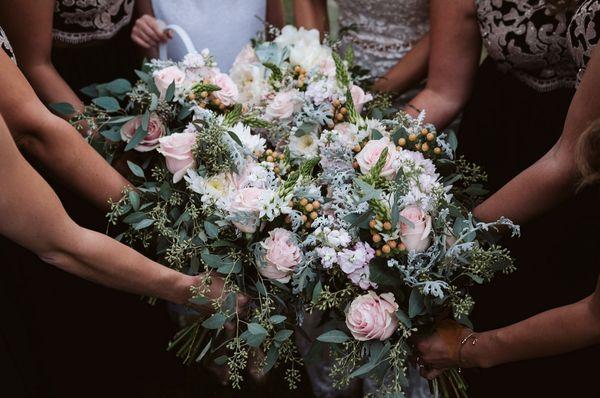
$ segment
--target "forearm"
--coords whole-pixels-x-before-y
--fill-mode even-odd
[[[327,32],[329,30],[327,6],[327,0],[294,0],[294,13],[296,26],[308,29],[316,29],[323,33]]]
[[[184,304],[191,297],[190,288],[194,283],[194,278],[170,269],[152,261],[131,249],[106,236],[71,224],[72,233],[65,233],[60,235],[77,237],[72,240],[66,240],[54,249],[40,255],[42,260],[85,279],[116,289],[138,294],[156,297],[180,304]]]
[[[422,37],[405,56],[384,76],[377,80],[374,85],[374,90],[385,92],[395,92],[402,93],[413,87],[425,78],[427,74],[428,61],[429,57],[429,33]]]
[[[77,95],[68,85],[59,74],[52,64],[48,62],[37,64],[24,64],[20,65],[23,72],[39,98],[46,104],[59,103],[68,103],[72,105],[76,112],[82,112],[85,106]]]
[[[116,201],[121,198],[124,188],[131,185],[128,181],[106,162],[82,137],[78,135],[75,129],[62,119],[49,115],[48,117],[41,119],[37,125],[30,127],[33,131],[24,131],[18,143],[22,150],[67,186],[78,193],[101,209],[106,210],[110,209],[109,200]]]
[[[284,26],[285,24],[284,12],[283,7],[282,0],[267,0],[266,20],[270,24],[280,28]]]
[[[151,0],[136,0],[135,7],[137,17],[139,17],[143,15],[150,15],[154,16],[154,13]]]
[[[510,326],[478,334],[476,344],[464,344],[462,355],[463,361],[474,366],[483,367],[489,367],[511,362],[534,358],[550,356],[572,351],[593,345],[600,344],[600,314],[593,304],[592,295],[579,302],[547,311]]]
[[[428,86],[409,102],[414,108],[407,107],[406,111],[416,117],[418,113],[415,108],[426,112],[426,121],[433,124],[440,130],[444,128],[452,122],[460,112],[466,101],[466,97],[458,94],[454,95],[450,94],[446,91],[437,89]]]

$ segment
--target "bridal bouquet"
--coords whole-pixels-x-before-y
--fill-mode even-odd
[[[89,140],[108,160],[127,164],[137,186],[111,207],[108,220],[124,227],[118,238],[163,264],[183,272],[204,275],[204,284],[194,289],[194,303],[211,307],[212,315],[205,319],[194,318],[176,335],[170,347],[187,363],[210,360],[228,366],[230,383],[239,389],[248,364],[265,372],[280,364],[290,388],[297,386],[303,361],[296,347],[294,334],[311,335],[303,320],[310,313],[320,316],[323,332],[313,343],[313,351],[328,347],[332,358],[331,375],[335,387],[344,387],[353,378],[370,378],[380,383],[377,396],[401,396],[407,382],[405,373],[413,352],[408,338],[433,330],[437,321],[451,318],[469,325],[468,314],[475,303],[468,293],[469,285],[489,282],[496,273],[512,271],[512,260],[506,250],[495,244],[493,231],[502,225],[517,234],[519,228],[504,218],[494,223],[479,223],[468,210],[482,193],[480,168],[455,157],[456,138],[423,123],[424,113],[415,119],[402,112],[382,108],[386,103],[364,92],[352,72],[352,51],[340,57],[333,47],[321,43],[317,32],[287,26],[271,40],[256,40],[239,54],[229,74],[221,73],[207,50],[189,54],[180,62],[152,60],[144,65],[135,86],[121,80],[95,87],[95,98],[81,118],[97,132]],[[453,390],[464,394],[464,384],[457,372],[449,372],[433,385],[447,397]],[[226,281],[222,296],[210,302],[206,297],[215,274]],[[249,298],[248,310],[241,315],[235,306],[240,293]]]
[[[328,190],[323,215],[313,222],[314,229],[302,243],[310,262],[305,265],[311,282],[304,286],[307,311],[323,311],[324,332],[316,340],[332,345],[332,376],[335,386],[344,387],[355,377],[368,377],[378,382],[377,396],[400,396],[408,381],[405,374],[412,351],[408,338],[432,330],[436,322],[449,318],[471,325],[467,317],[474,303],[467,290],[468,286],[490,281],[496,272],[512,272],[513,264],[508,252],[495,244],[491,232],[501,226],[508,228],[518,235],[518,228],[505,218],[493,223],[478,222],[457,198],[480,194],[476,170],[462,160],[454,160],[455,137],[437,133],[432,125],[423,125],[421,119],[401,114],[390,120],[366,120],[355,124],[343,123],[324,133],[320,137],[322,179]],[[450,372],[433,385],[446,396],[465,395],[466,388],[457,372]]]

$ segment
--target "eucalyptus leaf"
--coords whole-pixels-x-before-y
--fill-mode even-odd
[[[141,143],[148,133],[146,129],[145,131],[140,125],[136,130],[133,137],[131,139],[127,144],[124,150],[128,151],[134,148],[140,143]]]
[[[128,166],[132,173],[136,176],[142,178],[146,177],[142,168],[136,164],[128,160],[127,163]]]
[[[202,322],[202,326],[207,329],[221,329],[227,320],[227,318],[224,313],[219,312],[217,312],[210,317],[204,321]]]
[[[293,332],[293,331],[288,329],[284,329],[277,332],[274,337],[274,340],[279,342],[283,342],[287,340],[292,336]]]
[[[332,330],[327,332],[320,335],[317,339],[319,341],[327,343],[332,343],[337,344],[342,343],[350,339],[349,338],[344,332],[343,332],[339,330]]]
[[[253,322],[253,323],[248,324],[248,330],[251,334],[256,335],[267,335],[268,333],[266,329],[262,326],[260,324],[256,323]]]
[[[414,287],[411,292],[409,299],[409,317],[412,318],[422,314],[425,310],[425,305],[423,296],[417,287]]]
[[[115,112],[121,109],[118,100],[113,97],[107,96],[103,96],[105,97],[99,97],[92,100],[94,104],[108,112]]]
[[[140,206],[140,200],[139,195],[138,193],[134,191],[130,191],[128,194],[128,197],[132,207],[135,211],[138,211]]]
[[[287,319],[287,317],[283,315],[274,315],[269,318],[270,323],[275,324],[279,324],[283,322]]]

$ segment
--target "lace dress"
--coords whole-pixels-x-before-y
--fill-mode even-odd
[[[489,55],[478,71],[472,96],[464,112],[459,134],[462,154],[482,166],[488,174],[488,186],[493,193],[540,158],[554,145],[561,133],[578,80],[585,79],[585,68],[591,50],[598,42],[600,16],[598,0],[579,1],[574,8],[562,12],[551,8],[544,0],[478,0],[477,16],[483,41]],[[598,198],[596,192],[584,191],[538,219],[522,225],[523,238],[504,241],[517,261],[517,270],[514,274],[497,278],[493,284],[472,291],[477,302],[472,317],[477,330],[489,330],[515,323],[545,310],[575,302],[593,291],[600,261],[596,242],[587,231],[595,230],[600,222],[598,212],[593,211],[576,218],[571,215],[581,213],[581,209],[596,209]],[[598,369],[594,364],[600,354],[600,348],[592,348],[559,356],[504,365],[489,369],[465,372],[471,387],[469,397],[600,397],[600,386],[594,381]]]
[[[385,75],[412,47],[429,29],[427,0],[409,0],[393,1],[371,0],[337,0],[339,7],[339,23],[342,28],[350,28],[344,39],[346,43],[351,44],[355,52],[357,63],[363,67],[372,71],[373,75],[377,77]]]
[[[12,48],[5,33],[1,27],[0,28],[0,49],[4,51],[9,57],[9,58],[15,62],[16,62],[16,59]]]
[[[135,79],[134,70],[140,67],[142,59],[139,52],[130,39],[130,32],[135,0],[56,0],[53,19],[53,34],[54,44],[52,54],[52,61],[57,70],[74,91],[78,93],[80,89],[90,84],[107,82],[119,78]]]

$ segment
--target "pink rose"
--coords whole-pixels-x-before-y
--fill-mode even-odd
[[[239,93],[238,89],[236,85],[233,81],[227,74],[221,73],[217,73],[213,78],[213,84],[214,84],[220,87],[220,90],[213,92],[214,97],[220,100],[222,104],[226,106],[230,106],[236,103],[239,97]]]
[[[367,94],[358,86],[352,84],[351,91],[352,100],[356,109],[359,114],[362,110],[364,105],[365,104],[373,99],[372,94]]]
[[[292,90],[288,91],[278,92],[268,105],[265,111],[265,117],[267,120],[282,119],[286,119],[291,117],[295,111],[298,111],[301,104],[299,98],[297,90]]]
[[[165,128],[160,118],[154,114],[151,114],[148,124],[147,135],[134,149],[139,152],[147,152],[156,149],[159,144],[159,140],[165,133]],[[136,131],[142,124],[142,116],[137,116],[123,125],[120,131],[121,139],[126,142],[130,142]]]
[[[430,236],[432,227],[431,225],[432,221],[430,216],[423,211],[419,206],[408,206],[400,212],[400,215],[412,223],[412,226],[406,223],[400,222],[401,240],[409,250],[417,252],[423,252],[430,246],[431,242]]]
[[[241,232],[248,233],[254,233],[259,223],[259,214],[261,202],[264,193],[263,189],[253,187],[238,189],[229,205],[229,212],[236,214],[240,221],[233,221],[233,223]]]
[[[173,182],[176,183],[180,181],[189,169],[195,166],[195,159],[192,150],[196,143],[196,133],[188,132],[176,133],[159,139],[160,145],[158,151],[165,157],[168,170],[173,174]]]
[[[182,87],[184,83],[187,75],[176,66],[171,66],[157,71],[153,72],[154,81],[159,91],[161,100],[165,98],[166,92],[169,86],[174,82],[176,88]]]
[[[292,233],[282,228],[276,228],[269,233],[269,237],[261,245],[266,249],[265,260],[266,264],[259,268],[259,273],[266,278],[276,280],[282,283],[286,283],[290,280],[291,275],[301,259],[301,253],[299,248],[292,240]]]
[[[255,51],[249,43],[237,55],[232,68],[234,68],[240,65],[245,64],[257,63],[259,61],[256,55]]]
[[[376,339],[383,341],[389,338],[394,332],[398,325],[398,321],[396,312],[399,308],[392,293],[384,293],[378,296],[375,292],[370,291],[366,294],[358,297],[351,303],[346,315],[346,325],[355,339],[361,341]]]
[[[395,177],[399,164],[399,154],[393,143],[391,143],[389,137],[384,137],[378,140],[370,140],[356,156],[356,160],[363,174],[367,174],[376,164],[385,148],[389,149],[388,150],[386,161],[381,171],[380,175],[385,178],[390,180]]]

